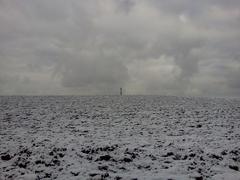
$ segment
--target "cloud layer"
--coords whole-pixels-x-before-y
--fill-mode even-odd
[[[0,95],[23,94],[27,95],[66,94],[86,95],[97,94],[117,94],[121,86],[129,94],[193,95],[202,96],[240,96],[240,0],[214,0],[210,1],[174,0],[170,1],[158,0],[96,0],[90,1],[78,0],[39,0],[35,1],[27,0],[0,0]]]

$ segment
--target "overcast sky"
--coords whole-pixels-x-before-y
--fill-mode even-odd
[[[80,95],[103,94],[117,94],[122,86],[127,94],[149,94],[191,96],[229,96],[240,97],[240,0],[204,0],[198,1],[190,0],[63,0],[0,0],[0,95],[51,95],[73,94]]]

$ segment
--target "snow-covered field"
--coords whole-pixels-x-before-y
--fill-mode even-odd
[[[172,179],[191,179],[240,180],[240,99],[199,98],[156,96],[93,96],[85,97],[69,96],[27,97],[14,96],[12,97],[0,97],[0,179],[60,179],[64,180],[81,179],[149,179],[161,180]]]

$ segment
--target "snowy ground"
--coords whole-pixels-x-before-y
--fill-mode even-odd
[[[0,97],[0,179],[60,179],[64,180],[85,179],[153,179],[157,180],[176,179],[191,179],[240,180],[240,99],[221,99],[151,96],[103,96],[81,97],[68,96],[50,97],[17,97]]]

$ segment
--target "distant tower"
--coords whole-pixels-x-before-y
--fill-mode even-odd
[[[123,94],[122,88],[120,88],[120,96],[124,95]]]

